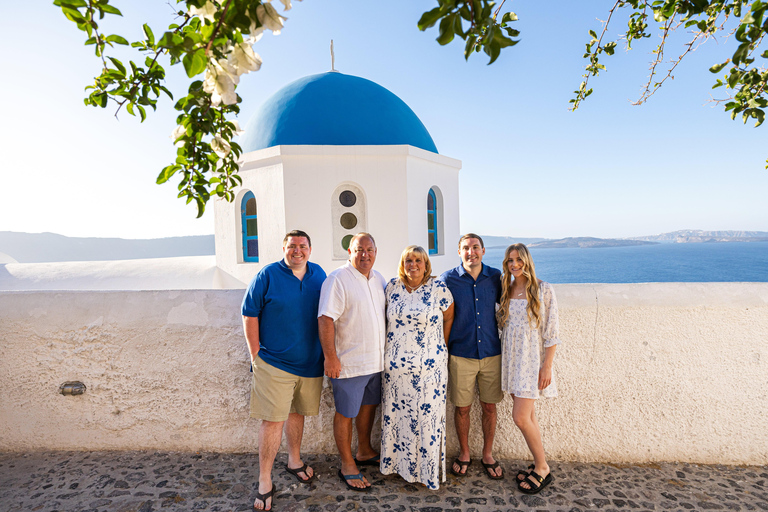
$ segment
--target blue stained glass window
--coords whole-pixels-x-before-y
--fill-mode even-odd
[[[428,194],[427,203],[427,217],[428,239],[428,251],[429,255],[438,253],[437,219],[437,201],[435,193],[433,189],[430,189]]]
[[[255,197],[253,193],[249,191],[244,196],[241,203],[241,219],[243,247],[243,259],[247,262],[259,262],[257,218],[257,207]]]

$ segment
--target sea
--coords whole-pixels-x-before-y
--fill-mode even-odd
[[[586,248],[530,248],[538,278],[551,283],[632,283],[655,282],[768,282],[768,242],[729,242],[725,243],[664,243],[649,245],[618,247]],[[483,261],[488,265],[501,269],[505,247],[488,247]]]

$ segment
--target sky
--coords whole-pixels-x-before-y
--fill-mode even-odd
[[[375,81],[403,99],[426,125],[440,153],[460,160],[460,231],[490,235],[556,238],[576,236],[621,237],[649,235],[681,229],[768,231],[768,123],[757,129],[733,120],[710,99],[724,97],[707,68],[733,54],[733,43],[725,38],[707,43],[685,59],[674,75],[644,106],[632,106],[646,80],[656,39],[636,43],[630,53],[620,49],[604,62],[609,68],[588,84],[596,90],[577,112],[569,112],[569,102],[582,79],[587,30],[598,30],[612,2],[569,2],[509,1],[504,5],[519,15],[520,44],[506,50],[491,66],[482,52],[464,61],[462,40],[442,47],[435,42],[437,27],[421,32],[415,26],[422,13],[437,5],[435,0],[372,1],[304,0],[287,13],[285,29],[278,37],[268,33],[253,47],[264,61],[261,71],[243,76],[238,91],[243,100],[239,120],[242,127],[268,97],[295,79],[330,70],[329,42],[334,39],[336,70]],[[177,198],[176,182],[156,186],[158,171],[175,159],[175,150],[169,137],[176,124],[172,102],[166,99],[143,124],[123,111],[116,120],[114,105],[104,109],[83,106],[84,88],[99,71],[99,63],[81,32],[48,0],[29,0],[6,5],[0,23],[0,39],[6,49],[0,91],[4,100],[0,144],[4,158],[0,164],[0,231],[50,232],[79,237],[155,238],[213,233],[213,207],[197,220],[195,206]],[[174,6],[162,0],[111,0],[125,15],[103,19],[103,30],[134,40],[141,38],[141,24],[148,22],[157,36],[173,21]],[[180,98],[189,84],[180,66],[168,69],[168,87]],[[620,16],[608,35],[616,36],[626,21]],[[125,62],[129,55],[121,48],[114,54]],[[666,52],[671,57],[681,53],[679,44]],[[686,33],[672,40],[681,44]]]

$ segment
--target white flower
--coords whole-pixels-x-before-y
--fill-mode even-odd
[[[186,144],[183,140],[179,140],[181,137],[186,135],[186,128],[180,125],[178,125],[173,131],[171,137],[176,147],[182,147]]]
[[[211,94],[211,101],[213,106],[217,106],[222,103],[229,105],[237,103],[237,96],[235,92],[235,87],[239,82],[239,76],[227,61],[223,59],[210,59],[206,71],[205,78],[203,84],[203,89],[206,93]]]
[[[210,144],[212,149],[220,158],[224,158],[230,153],[231,149],[229,142],[222,138],[220,134],[215,135]]]
[[[237,120],[232,120],[228,122],[234,126],[233,135],[238,136],[242,135],[243,132],[244,134],[244,130],[242,130]]]
[[[189,14],[197,16],[202,20],[210,20],[213,24],[214,20],[214,16],[217,11],[217,7],[213,2],[207,1],[204,6],[200,8],[194,7],[189,7]]]
[[[246,42],[235,44],[235,45],[228,55],[228,62],[238,76],[239,75],[259,70],[262,63],[260,56],[254,52],[252,46]]]
[[[269,3],[261,4],[257,7],[256,12],[259,22],[267,29],[273,31],[274,35],[279,35],[283,26],[283,20],[288,19],[278,14],[274,7]]]
[[[256,22],[252,20],[249,32],[250,32],[248,37],[243,40],[252,45],[259,41],[263,35],[264,30],[263,26],[256,27]]]
[[[281,0],[284,6],[284,10],[287,11],[291,9],[292,8],[291,1],[292,0]],[[300,1],[302,0],[298,0]]]

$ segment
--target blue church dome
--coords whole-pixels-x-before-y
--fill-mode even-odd
[[[336,72],[329,72],[305,77],[290,83],[270,97],[248,123],[240,143],[244,153],[279,145],[409,145],[437,153],[437,149],[427,129],[412,110],[398,97],[383,87],[369,80]]]

